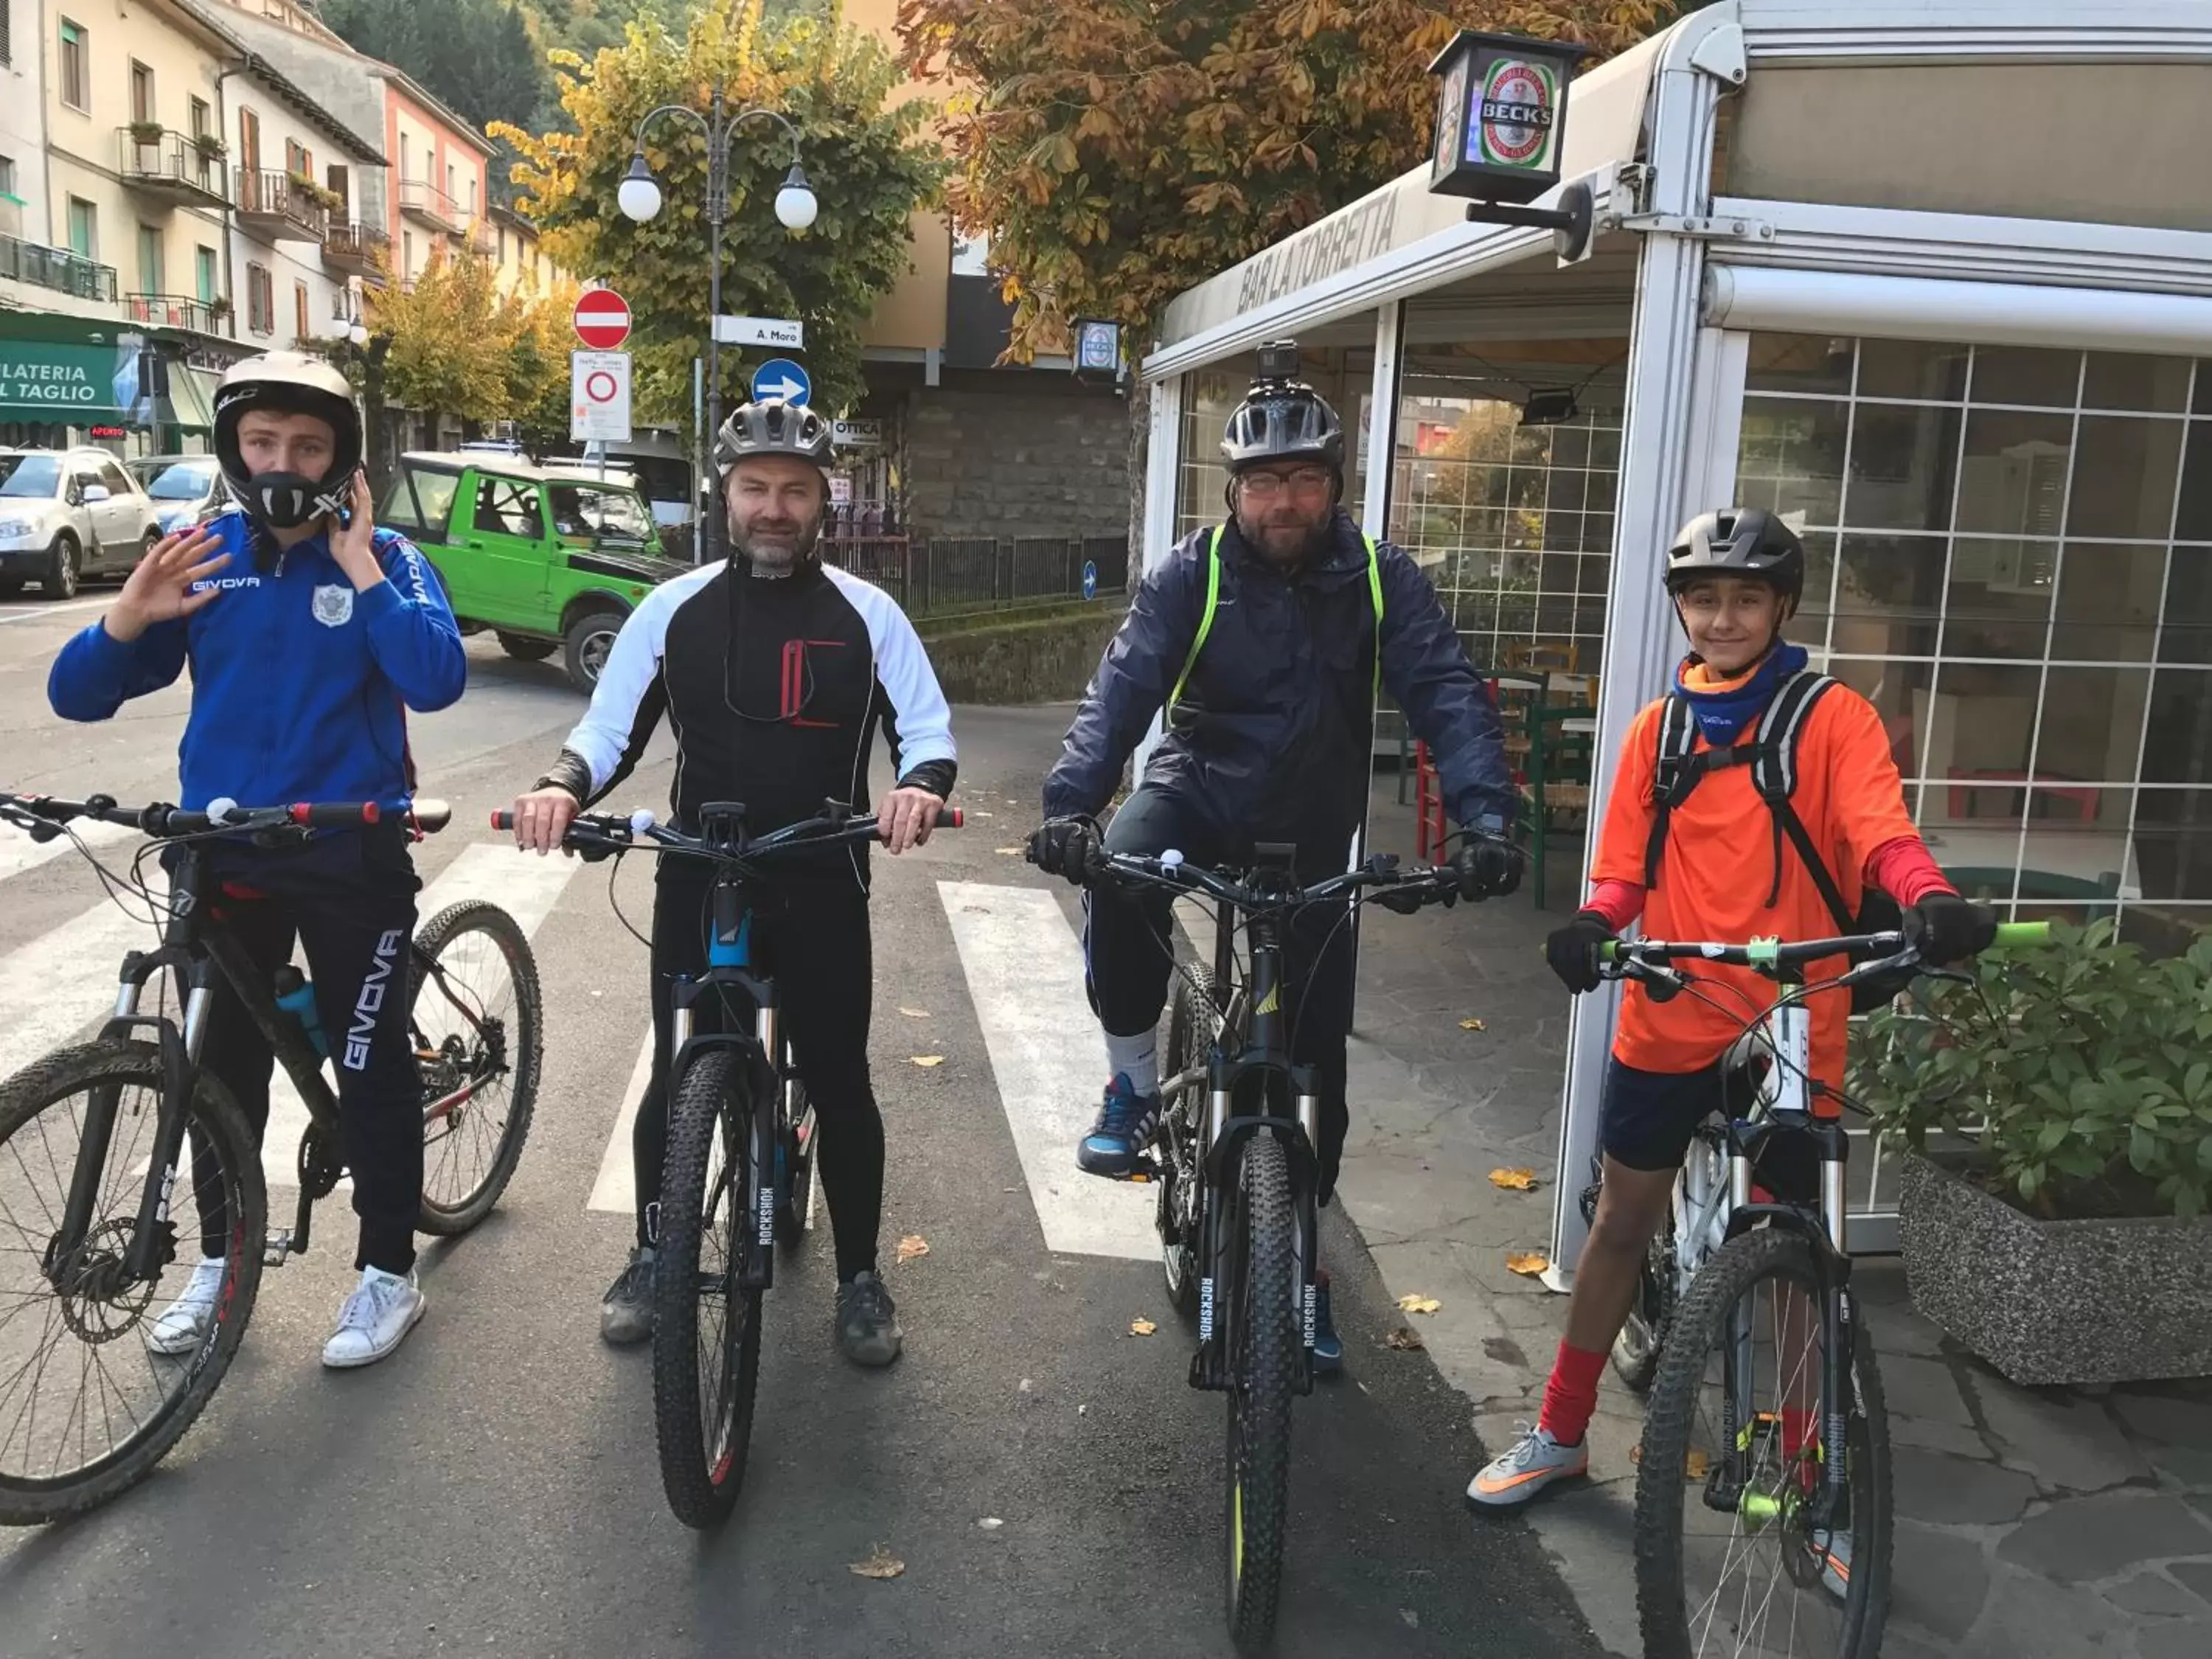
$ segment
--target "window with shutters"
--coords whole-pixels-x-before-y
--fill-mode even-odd
[[[295,338],[303,343],[311,337],[308,288],[305,282],[295,282]]]
[[[90,112],[89,33],[81,25],[65,17],[59,21],[59,52],[62,100],[66,106],[80,112]]]
[[[249,263],[247,269],[248,307],[248,325],[251,331],[260,336],[271,335],[275,329],[273,281],[271,271],[263,264]]]

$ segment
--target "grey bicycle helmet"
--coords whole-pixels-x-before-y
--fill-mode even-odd
[[[1797,535],[1776,514],[1761,508],[1730,507],[1702,514],[1685,526],[1668,549],[1665,580],[1670,595],[1703,578],[1723,574],[1765,581],[1794,604],[1802,597],[1805,577],[1805,550]]]
[[[1297,352],[1294,342],[1273,342],[1259,349],[1259,371],[1247,395],[1230,415],[1220,451],[1232,477],[1255,465],[1269,462],[1320,461],[1340,474],[1344,465],[1346,445],[1343,426],[1334,409],[1310,386],[1296,379]]]
[[[827,471],[831,465],[833,430],[830,422],[810,407],[776,398],[746,403],[734,410],[723,424],[715,443],[714,458],[717,472],[725,475],[737,461],[754,456],[785,456],[808,461]]]
[[[227,487],[257,523],[265,528],[294,529],[344,507],[350,483],[363,460],[363,425],[350,385],[340,372],[323,359],[296,351],[275,349],[240,362],[223,375],[214,400],[214,448]],[[237,429],[244,416],[252,410],[310,415],[327,422],[334,433],[331,462],[319,478],[286,472],[251,473],[241,453]]]

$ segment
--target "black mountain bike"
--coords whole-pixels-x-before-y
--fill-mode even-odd
[[[563,845],[592,860],[638,849],[710,860],[715,866],[707,973],[675,983],[668,1109],[654,1278],[653,1389],[658,1446],[665,1492],[677,1518],[696,1528],[720,1524],[733,1510],[745,1474],[758,1371],[762,1295],[772,1285],[776,1242],[795,1247],[805,1228],[812,1179],[814,1115],[780,1024],[776,985],[753,966],[749,891],[777,855],[875,838],[877,819],[851,816],[847,803],[827,801],[820,816],[757,837],[747,835],[742,804],[710,804],[700,809],[697,836],[658,824],[649,811],[623,817],[582,814],[573,820]],[[961,812],[945,808],[939,827],[959,827]],[[512,828],[512,814],[498,812],[494,827]]]
[[[1178,1310],[1198,1323],[1190,1386],[1227,1395],[1225,1593],[1229,1629],[1240,1651],[1263,1650],[1274,1631],[1286,1521],[1291,1398],[1311,1393],[1316,1301],[1318,1100],[1313,1068],[1291,1063],[1282,939],[1293,912],[1304,906],[1376,898],[1402,912],[1460,896],[1457,874],[1447,868],[1399,869],[1389,856],[1307,888],[1298,885],[1292,846],[1259,844],[1252,869],[1237,876],[1197,867],[1171,851],[1154,859],[1093,850],[1082,873],[1087,885],[1158,890],[1212,899],[1217,908],[1213,972],[1179,960],[1161,1086],[1164,1108],[1154,1149],[1137,1173],[1158,1183],[1158,1220],[1167,1288]],[[1248,946],[1249,971],[1237,975],[1239,919]]]
[[[1647,1273],[1642,1305],[1663,1299],[1637,1483],[1635,1555],[1640,1624],[1649,1659],[1749,1655],[1870,1659],[1881,1650],[1889,1589],[1893,1512],[1888,1428],[1875,1353],[1852,1291],[1845,1237],[1845,1133],[1838,1117],[1814,1110],[1807,994],[1905,971],[1960,981],[1971,976],[1925,965],[1901,933],[1797,943],[1616,942],[1605,947],[1604,975],[1638,981],[1662,1002],[1687,991],[1729,1011],[1745,1030],[1723,1066],[1728,1092],[1692,1146],[1678,1182],[1662,1281]],[[1685,963],[1747,966],[1779,987],[1778,999],[1765,1011],[1724,1005]],[[2048,923],[2000,926],[1998,947],[2046,943]],[[1848,957],[1856,966],[1808,987],[1808,966]],[[1763,1190],[1766,1181],[1801,1188],[1787,1194]]]
[[[222,1379],[247,1328],[262,1271],[309,1247],[311,1207],[342,1179],[336,1099],[318,1047],[228,925],[204,854],[210,840],[241,838],[270,848],[379,820],[374,804],[186,811],[0,793],[0,819],[44,842],[86,817],[137,828],[149,836],[128,878],[103,876],[163,918],[160,948],[125,957],[117,1001],[97,1040],[60,1050],[0,1084],[0,1523],[35,1524],[89,1510],[143,1479],[191,1427]],[[541,1008],[534,959],[520,928],[495,906],[473,900],[447,908],[414,935],[404,988],[422,1085],[426,1166],[419,1229],[440,1237],[465,1233],[487,1215],[512,1176],[530,1125],[540,1065]],[[311,1119],[298,1151],[298,1207],[289,1231],[264,1231],[268,1200],[262,1158],[239,1106],[198,1060],[218,974],[240,998],[296,1088]],[[176,1197],[213,1188],[221,1193],[230,1228],[213,1322],[189,1352],[159,1354],[145,1340],[181,1264]],[[422,801],[407,816],[417,836],[442,829],[451,816],[444,804]],[[175,850],[166,895],[142,870],[144,858],[165,843]],[[162,996],[172,973],[179,988],[180,1017]],[[143,1012],[149,986],[156,990],[156,1012]],[[189,1196],[185,1231],[200,1225]]]

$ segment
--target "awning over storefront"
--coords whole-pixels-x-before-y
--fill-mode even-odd
[[[219,378],[210,372],[174,362],[167,367],[168,394],[155,400],[159,422],[190,430],[212,431],[214,422],[213,404]]]
[[[138,352],[112,343],[85,343],[0,337],[0,419],[74,422],[131,421],[138,401]]]

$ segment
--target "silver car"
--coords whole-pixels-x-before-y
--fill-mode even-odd
[[[88,448],[65,451],[29,450],[0,454],[0,598],[15,594],[27,581],[36,580],[49,599],[70,599],[86,580],[122,580],[161,537],[154,505],[112,456],[104,450]]]
[[[151,456],[131,459],[125,465],[153,503],[160,530],[165,535],[191,526],[228,500],[216,458],[210,454]]]

